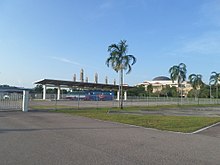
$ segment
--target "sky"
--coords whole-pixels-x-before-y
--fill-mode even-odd
[[[106,75],[112,84],[115,78],[118,84],[118,75],[113,69],[106,66],[105,61],[109,57],[108,46],[112,44],[116,44],[123,40],[127,40],[128,48],[128,54],[134,55],[137,59],[137,63],[133,66],[130,74],[125,75],[125,84],[134,85],[154,78],[158,76],[165,76],[169,77],[169,68],[180,63],[185,63],[187,67],[187,77],[193,73],[203,75],[203,81],[208,83],[212,71],[220,72],[220,0],[109,0],[0,0],[0,84],[7,84],[12,86],[27,87],[35,87],[34,81],[45,79],[72,80],[75,73],[79,81],[80,71],[83,67],[85,76],[89,77],[89,82],[94,82],[94,76],[97,71],[100,83],[104,83]]]

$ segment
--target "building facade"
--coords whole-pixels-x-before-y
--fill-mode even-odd
[[[138,86],[144,86],[146,91],[147,91],[150,84],[152,87],[152,92],[154,93],[161,92],[163,88],[165,88],[167,86],[172,87],[176,87],[179,92],[180,93],[182,87],[182,95],[183,97],[187,97],[188,92],[192,89],[191,83],[190,85],[189,82],[185,81],[181,84],[181,87],[178,87],[178,85],[177,81],[172,81],[169,77],[163,76],[157,76],[159,77],[155,77],[153,80],[149,81],[144,81],[143,83],[139,83]]]

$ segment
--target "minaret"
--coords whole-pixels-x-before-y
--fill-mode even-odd
[[[74,74],[73,79],[74,82],[76,82],[76,74]]]
[[[116,85],[116,80],[114,78],[114,85]]]
[[[108,77],[106,75],[105,80],[105,84],[108,84]]]
[[[83,82],[84,82],[84,71],[85,70],[81,69],[80,76],[80,81]]]
[[[97,85],[98,81],[98,75],[99,74],[95,73],[95,82]]]

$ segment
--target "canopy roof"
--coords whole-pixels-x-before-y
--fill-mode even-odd
[[[52,86],[58,86],[70,88],[74,88],[74,87],[79,88],[83,88],[92,89],[90,88],[100,89],[117,90],[118,90],[118,85],[108,84],[91,83],[87,82],[77,82],[73,81],[59,80],[48,79],[45,79],[37,81],[36,80],[35,84],[47,85]],[[132,86],[124,86],[123,84],[123,89],[125,89],[125,90],[133,88]]]

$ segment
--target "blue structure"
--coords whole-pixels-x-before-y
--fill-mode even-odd
[[[114,93],[113,91],[109,91],[95,90],[85,90],[83,91],[77,91],[69,92],[71,93],[67,94],[66,99],[74,100],[78,100],[93,101],[109,101],[114,99]]]

